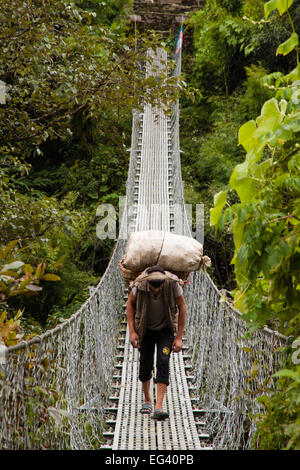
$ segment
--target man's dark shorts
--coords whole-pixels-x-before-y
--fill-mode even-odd
[[[169,362],[172,349],[172,344],[174,340],[174,335],[168,326],[167,326],[159,330],[151,330],[147,329],[141,344],[140,351],[140,362],[139,379],[141,382],[145,382],[151,379],[154,362],[155,345],[157,345],[157,350],[156,373],[155,383],[164,383],[169,386]]]

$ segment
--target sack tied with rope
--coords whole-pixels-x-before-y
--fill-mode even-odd
[[[211,263],[209,256],[203,256],[203,245],[193,238],[175,234],[170,232],[166,232],[155,230],[146,231],[134,232],[129,236],[125,254],[120,261],[120,268],[124,279],[128,284],[144,271],[147,267],[151,266],[158,265],[175,274],[183,280],[186,280],[190,272],[199,270],[203,267],[209,267]]]

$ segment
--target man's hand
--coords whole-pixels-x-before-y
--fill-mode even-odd
[[[135,348],[139,348],[140,347],[138,334],[134,331],[131,333],[130,334],[130,341],[131,345]]]
[[[183,295],[180,296],[176,298],[176,303],[179,309],[178,322],[178,328],[177,335],[174,340],[172,346],[173,353],[174,352],[180,352],[182,348],[182,340],[183,334],[186,318],[186,308],[184,299]]]
[[[172,347],[173,352],[177,352],[177,353],[181,351],[182,347],[182,340],[180,338],[176,337],[173,342]]]
[[[130,340],[131,345],[135,348],[139,348],[140,347],[138,334],[135,330],[134,322],[135,312],[135,306],[136,300],[134,296],[132,291],[131,290],[126,306],[126,312],[128,323],[129,328]]]

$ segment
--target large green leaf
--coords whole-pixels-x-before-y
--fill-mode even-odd
[[[283,116],[280,110],[277,100],[273,98],[264,103],[261,111],[261,115],[256,120],[257,124],[257,128],[254,134],[254,137],[260,140],[261,143],[267,143],[267,140],[270,136],[270,134],[275,132],[279,126],[283,118]]]
[[[292,81],[300,80],[300,64],[298,64],[287,76],[286,74],[286,79],[289,81],[294,82]]]
[[[271,98],[271,99],[265,102],[262,108],[261,113],[261,117],[265,119],[267,119],[271,117],[276,117],[277,121],[281,119],[281,114],[278,102],[275,98]]]
[[[216,225],[222,212],[224,206],[226,202],[227,196],[227,191],[222,191],[214,195],[214,208],[210,209],[210,225]]]
[[[256,184],[252,177],[249,174],[249,162],[245,161],[235,167],[232,174],[230,178],[230,185],[232,189],[235,189],[239,196],[241,202],[249,202],[253,198],[255,194]]]
[[[289,38],[283,43],[278,46],[276,53],[276,55],[280,54],[285,55],[289,54],[292,50],[294,50],[299,43],[298,33],[293,32]]]
[[[272,164],[272,160],[270,159],[268,159],[259,164],[253,163],[251,166],[251,172],[252,176],[259,180],[264,181],[265,181],[266,176],[265,174]]]
[[[270,13],[276,9],[278,10],[280,15],[281,15],[287,11],[289,7],[293,4],[293,0],[270,0],[270,1],[264,4],[265,18],[267,19]]]
[[[256,130],[256,122],[253,120],[251,120],[242,125],[239,130],[239,144],[242,145],[247,152],[252,148],[254,147],[257,142],[255,138],[254,139],[254,134]]]
[[[270,0],[270,1],[264,4],[264,8],[265,14],[266,19],[267,19],[270,13],[277,8],[277,0]]]
[[[238,251],[243,241],[243,239],[245,231],[245,226],[244,224],[239,222],[238,219],[236,219],[233,224],[232,228],[234,236],[235,254],[232,260],[232,264],[234,264],[235,263],[237,251]]]
[[[289,377],[295,380],[299,380],[298,377],[297,373],[291,370],[287,369],[282,369],[273,375],[273,377]]]
[[[286,12],[293,3],[294,0],[277,0],[277,8],[279,12],[280,16],[281,15]]]

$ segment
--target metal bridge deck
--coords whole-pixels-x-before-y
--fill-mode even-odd
[[[138,379],[139,357],[139,352],[130,345],[128,327],[127,328],[124,343],[120,348],[123,352],[116,377],[116,396],[111,399],[118,403],[117,407],[108,410],[111,414],[111,419],[107,422],[113,426],[112,432],[108,432],[104,435],[110,440],[110,446],[114,449],[173,450],[200,449],[207,448],[206,442],[209,437],[203,430],[203,422],[196,423],[192,406],[183,357],[182,353],[176,354],[171,352],[170,369],[170,384],[167,388],[164,405],[169,414],[169,418],[163,422],[157,422],[148,415],[142,415],[139,411],[143,402],[142,386]],[[136,186],[135,190],[137,206],[134,231],[154,229],[170,231],[172,227],[170,223],[170,201],[172,197],[172,173],[170,141],[170,122],[162,110],[146,105],[141,119],[138,158],[136,165]],[[157,67],[163,66],[163,62],[167,60],[166,54],[163,52],[155,58]],[[155,387],[152,383],[153,397],[155,403]]]
[[[121,372],[119,376],[120,393],[118,397],[118,407],[116,411],[116,421],[112,449],[125,450],[197,450],[205,448],[205,442],[208,436],[202,432],[199,437],[190,398],[188,385],[182,353],[171,355],[170,368],[170,382],[165,399],[165,408],[169,413],[169,418],[163,422],[157,422],[148,415],[142,415],[139,411],[143,402],[143,396],[141,384],[138,379],[139,352],[130,345],[128,329],[127,328],[124,347],[124,355]],[[152,381],[153,398],[155,399],[155,388]],[[201,435],[204,440],[201,444]]]

